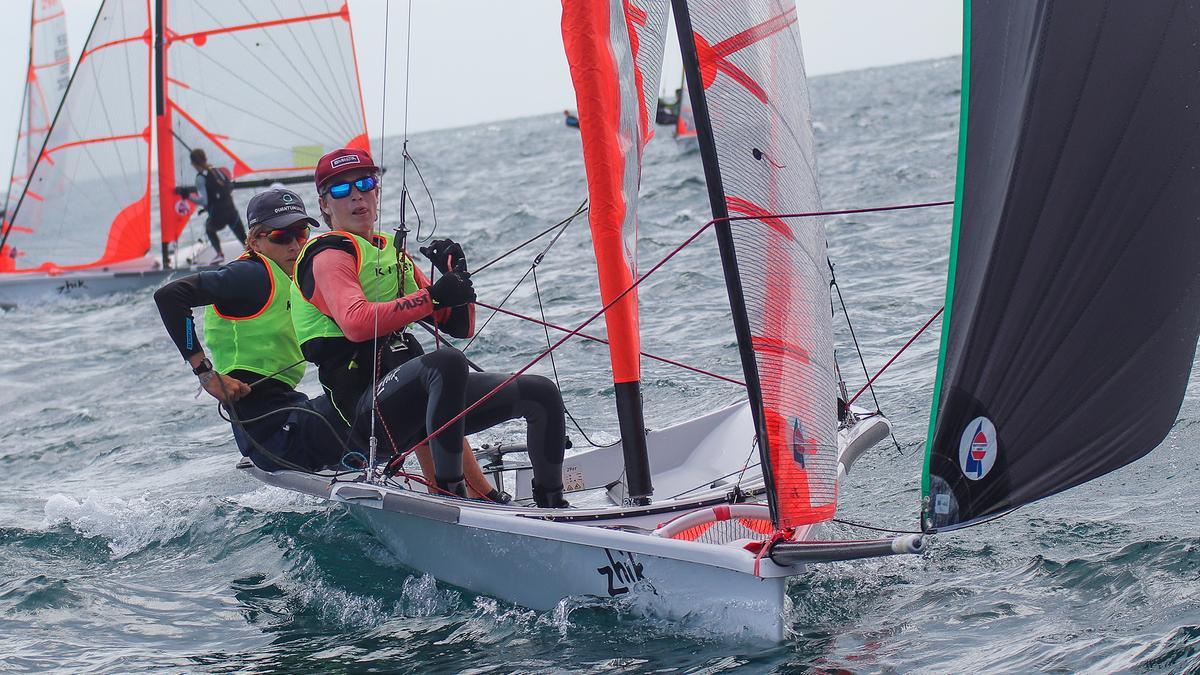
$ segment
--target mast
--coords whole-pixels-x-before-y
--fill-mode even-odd
[[[768,504],[772,522],[779,523],[778,506],[774,490],[774,481],[768,444],[768,431],[763,409],[761,382],[752,344],[752,334],[746,307],[730,223],[725,219],[729,217],[703,81],[701,74],[687,0],[671,0],[684,67],[685,80],[692,103],[692,109],[713,217],[716,221],[715,229],[737,343],[758,444],[760,463],[767,488]]]
[[[562,33],[576,96],[590,204],[589,220],[602,301],[607,304],[620,299],[605,312],[616,404],[624,461],[627,505],[647,505],[653,492],[647,449],[640,384],[640,343],[637,293],[622,296],[633,283],[636,258],[637,209],[643,149],[652,132],[649,111],[654,109],[664,43],[668,8],[666,0],[602,0],[587,3],[563,0]]]
[[[169,268],[169,244],[167,234],[168,226],[177,216],[173,210],[174,172],[174,161],[170,112],[166,98],[166,77],[167,57],[165,39],[166,13],[167,0],[155,0],[154,59],[155,115],[156,121],[161,254],[163,269]]]

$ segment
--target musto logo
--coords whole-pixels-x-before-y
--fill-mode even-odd
[[[968,424],[964,430],[960,442],[959,455],[960,465],[965,476],[971,480],[979,480],[986,476],[993,466],[997,457],[998,449],[996,431],[992,422],[987,417],[977,417]]]

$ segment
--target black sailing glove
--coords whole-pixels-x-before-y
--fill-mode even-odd
[[[450,268],[459,269],[461,263],[462,270],[466,272],[466,258],[462,246],[450,239],[433,240],[428,247],[420,247],[419,251],[429,259],[441,274],[446,275]]]
[[[455,307],[472,303],[477,299],[469,273],[465,271],[465,264],[457,265],[455,271],[444,274],[428,288],[430,297],[436,305],[443,307]]]

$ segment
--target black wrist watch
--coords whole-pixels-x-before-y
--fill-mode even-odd
[[[193,373],[198,376],[213,371],[213,366],[210,360],[206,357],[201,361],[199,365],[193,368]]]

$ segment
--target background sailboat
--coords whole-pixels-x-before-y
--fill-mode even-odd
[[[71,67],[65,12],[58,0],[33,0],[30,18],[29,54],[10,179],[0,217],[4,219],[3,230],[7,230],[8,223],[7,217],[25,188],[70,79]],[[0,250],[0,271],[16,267],[15,250]]]
[[[193,0],[104,0],[50,130],[36,154],[28,181],[11,208],[5,245],[17,255],[12,269],[0,270],[0,305],[60,294],[98,294],[154,285],[171,274],[169,253],[194,211],[175,191],[176,186],[192,184],[194,175],[185,157],[191,147],[203,147],[215,165],[226,164],[243,187],[263,186],[275,180],[304,180],[323,151],[336,147],[368,145],[347,4],[330,0],[307,0],[280,6],[200,3]],[[153,239],[159,240],[160,252],[152,252]]]

